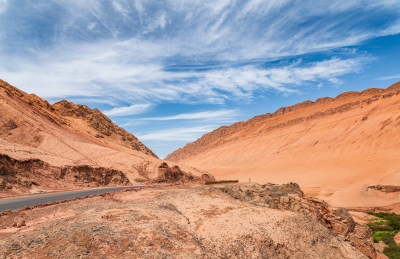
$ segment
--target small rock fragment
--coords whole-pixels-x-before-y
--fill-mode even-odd
[[[17,228],[21,228],[22,226],[26,226],[25,220],[20,220],[22,221],[19,221],[16,225]]]

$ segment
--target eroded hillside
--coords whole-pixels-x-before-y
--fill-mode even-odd
[[[163,161],[157,158],[155,154],[133,135],[116,125],[97,109],[91,109],[84,105],[79,105],[63,100],[52,105],[34,94],[28,94],[0,80],[0,193],[9,194],[77,188],[93,186],[109,186],[171,181],[193,181],[200,180],[202,173],[195,169],[170,163],[165,166]]]
[[[289,107],[282,107],[274,113],[257,116],[247,121],[240,122],[227,127],[222,127],[185,146],[169,155],[166,160],[184,163],[206,170],[221,179],[238,179],[244,181],[270,182],[281,183],[292,181],[298,182],[309,193],[323,198],[336,205],[349,206],[382,206],[396,202],[397,194],[390,194],[367,188],[376,185],[390,185],[400,181],[400,165],[398,161],[400,154],[400,82],[386,89],[373,88],[360,92],[347,92],[339,95],[335,98],[321,98],[314,102],[308,101]]]

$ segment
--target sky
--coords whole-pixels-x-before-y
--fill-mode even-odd
[[[359,91],[372,87],[387,87],[400,80],[400,0],[342,0],[328,1],[250,0],[244,1],[214,0],[210,1],[170,0],[0,0],[0,78],[29,93],[34,93],[52,103],[63,99],[99,109],[119,125],[135,135],[161,158],[218,127],[249,119],[257,115],[272,112],[283,106],[327,96],[333,97],[345,91]]]

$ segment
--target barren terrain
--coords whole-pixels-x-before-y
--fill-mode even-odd
[[[368,89],[362,92],[346,92],[334,98],[321,98],[314,102],[308,101],[289,107],[284,107],[271,114],[260,115],[249,120],[240,122],[227,127],[222,127],[170,154],[166,159],[206,170],[219,179],[238,179],[245,182],[249,180],[261,183],[285,183],[291,181],[298,183],[306,193],[323,199],[335,206],[356,207],[384,207],[388,210],[398,210],[400,194],[395,187],[381,188],[367,188],[371,186],[399,185],[400,179],[400,82],[386,89]]]
[[[191,187],[182,185],[129,190],[106,194],[84,199],[77,199],[62,203],[25,209],[15,212],[0,213],[0,255],[8,257],[29,258],[49,258],[53,257],[72,258],[245,258],[322,258],[376,258],[371,233],[368,228],[353,221],[347,211],[342,209],[333,209],[323,202],[312,198],[304,198],[302,192],[295,183],[283,185],[261,185],[255,184],[200,186]]]

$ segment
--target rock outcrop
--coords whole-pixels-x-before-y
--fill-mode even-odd
[[[298,184],[294,183],[280,185],[272,184],[267,184],[263,185],[257,184],[229,185],[222,187],[214,187],[236,199],[241,201],[259,206],[282,210],[287,210],[302,214],[310,217],[326,227],[334,233],[342,236],[347,240],[355,247],[370,258],[375,258],[376,252],[373,245],[373,238],[372,233],[368,227],[355,222],[346,209],[342,208],[332,208],[324,201],[311,197],[304,198],[303,193]]]
[[[87,124],[98,132],[95,137],[99,138],[104,138],[104,136],[110,137],[114,136],[117,140],[116,141],[127,147],[140,151],[148,155],[152,156],[157,157],[153,152],[142,143],[133,135],[115,124],[106,116],[102,112],[97,109],[91,109],[85,105],[78,105],[70,102],[63,100],[56,103],[51,106],[57,114],[62,117],[66,117],[84,120]]]
[[[69,166],[59,167],[53,166],[38,159],[22,160],[24,161],[17,160],[5,155],[0,154],[0,191],[15,189],[28,191],[33,188],[56,189],[59,187],[86,187],[90,186],[94,187],[103,186],[126,186],[132,184],[123,172],[107,168],[86,166]]]
[[[64,166],[60,167],[51,165],[39,159],[19,160],[14,159],[4,154],[0,154],[0,191],[6,191],[16,189],[27,192],[33,188],[40,189],[56,189],[86,187],[101,187],[126,186],[133,185],[124,172],[110,168],[98,167],[94,167],[86,165],[74,166]],[[177,165],[169,167],[167,163],[162,163],[159,167],[157,173],[149,171],[147,175],[141,172],[140,176],[146,176],[141,182],[152,183],[177,183],[200,182],[206,177],[213,179],[213,177],[207,174],[203,174],[200,176],[189,173],[182,170]],[[151,174],[159,174],[157,177],[152,177]],[[145,170],[150,170],[146,166]]]
[[[391,193],[400,192],[400,186],[390,185],[377,185],[373,186],[368,186],[367,189],[370,189],[379,191],[387,193]]]
[[[158,167],[159,175],[155,182],[161,183],[162,182],[188,182],[193,181],[197,178],[196,180],[200,180],[199,177],[194,177],[193,175],[185,173],[176,165],[172,167],[169,167],[167,163],[164,162]]]

